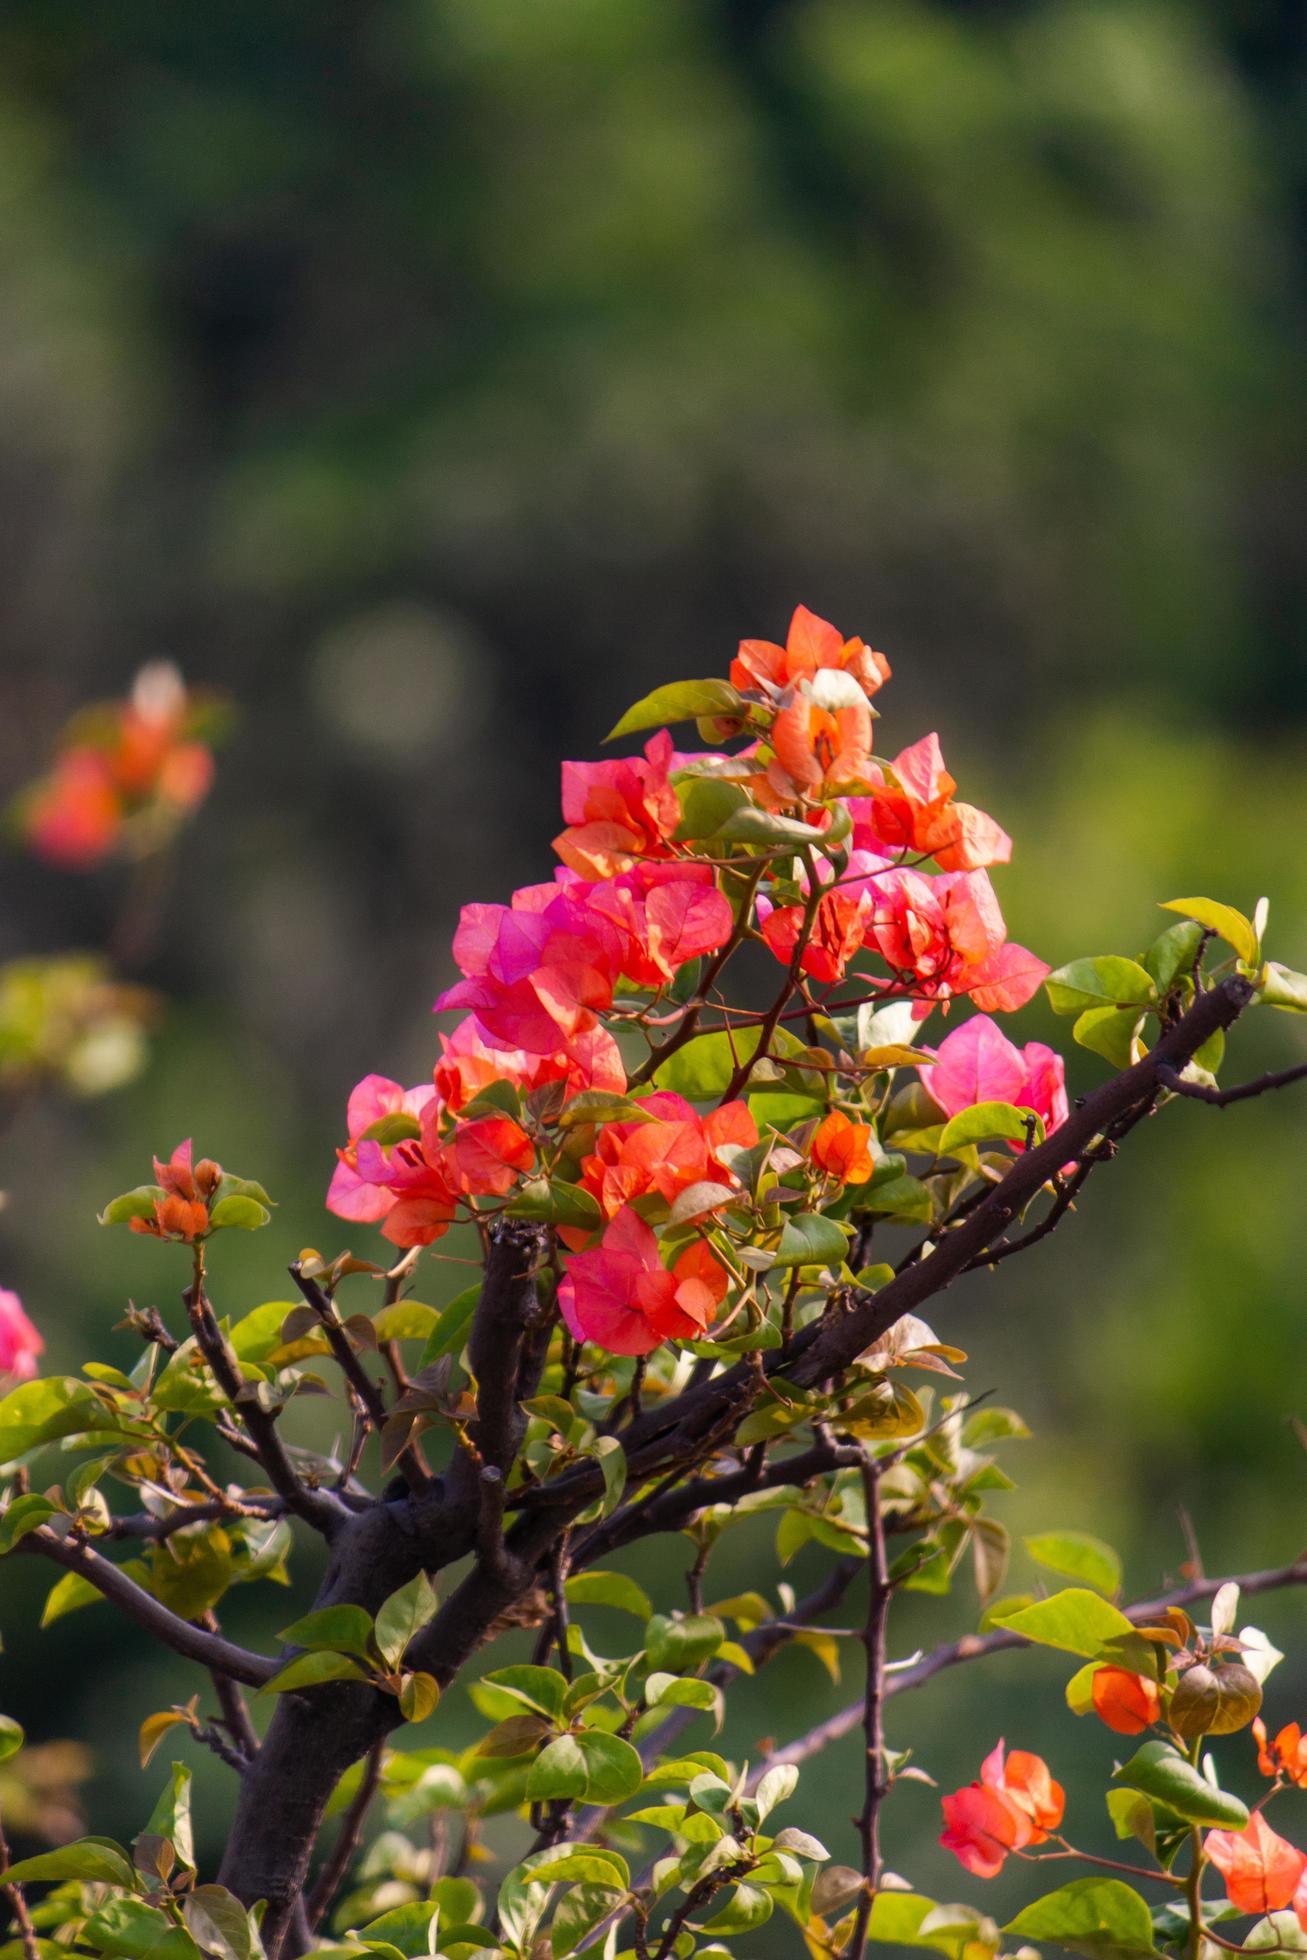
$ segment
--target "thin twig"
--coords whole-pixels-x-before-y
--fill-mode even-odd
[[[887,1788],[883,1711],[885,1695],[886,1629],[891,1592],[879,1492],[880,1468],[869,1451],[863,1451],[860,1468],[865,1500],[869,1546],[869,1590],[864,1640],[866,1667],[863,1706],[864,1752],[864,1802],[859,1822],[864,1887],[846,1952],[847,1960],[862,1960],[866,1946],[871,1910],[881,1879],[879,1828],[880,1810]]]
[[[1251,1099],[1307,1078],[1307,1062],[1286,1070],[1268,1073],[1244,1083],[1221,1089],[1186,1080],[1172,1067],[1163,1067],[1158,1069],[1158,1080],[1161,1086],[1177,1095],[1193,1099],[1220,1108]]]
[[[18,1930],[25,1960],[40,1960],[39,1944],[21,1883],[4,1883],[4,1874],[8,1871],[11,1862],[9,1846],[0,1820],[0,1889],[8,1901]]]
[[[384,1755],[384,1745],[378,1742],[369,1752],[364,1761],[360,1784],[342,1820],[341,1827],[331,1853],[307,1897],[306,1912],[310,1934],[315,1933],[346,1875],[358,1845],[368,1809],[379,1785]]]

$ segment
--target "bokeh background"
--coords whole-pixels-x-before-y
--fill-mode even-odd
[[[890,653],[883,740],[890,750],[934,727],[959,780],[1018,840],[1000,886],[1013,935],[1051,959],[1142,947],[1164,923],[1157,900],[1202,891],[1247,908],[1269,892],[1274,956],[1307,967],[1307,568],[1303,560],[1307,27],[1291,0],[549,0],[232,0],[210,9],[9,0],[0,27],[0,792],[17,790],[83,701],[123,690],[141,660],[166,654],[240,705],[214,793],[174,869],[161,936],[135,975],[168,999],[145,1074],[97,1102],[42,1096],[7,1114],[0,1270],[43,1326],[55,1367],[131,1353],[115,1325],[128,1295],[174,1313],[180,1262],[93,1223],[96,1208],[184,1134],[282,1198],[273,1229],[222,1259],[231,1312],[285,1292],[282,1266],[302,1245],[346,1242],[320,1207],[348,1088],[364,1070],[421,1078],[458,904],[547,874],[561,756],[590,754],[626,702],[663,678],[723,671],[739,635],[779,636],[798,599]],[[1013,1531],[1071,1524],[1119,1544],[1135,1597],[1179,1568],[1185,1507],[1213,1571],[1286,1561],[1304,1545],[1305,1105],[1290,1097],[1223,1114],[1185,1108],[1148,1127],[1052,1243],[947,1297],[938,1324],[973,1352],[969,1382],[1021,1407],[1037,1433],[1011,1450]],[[91,1829],[138,1828],[154,1797],[129,1740],[136,1720],[185,1691],[183,1674],[98,1607],[32,1634],[48,1576],[20,1560],[0,1574],[0,1701],[40,1738],[84,1733],[96,1752]],[[1065,1713],[1058,1665],[1022,1659],[958,1673],[892,1710],[891,1729],[947,1787],[969,1778],[995,1733],[1045,1748],[1092,1837],[1111,1740]],[[57,874],[7,854],[0,958],[102,944],[125,899],[120,876]],[[794,1654],[745,1691],[734,1747],[806,1726],[840,1699],[810,1655]],[[935,1844],[935,1797],[908,1785],[886,1820],[891,1862],[942,1898],[968,1889]],[[859,1761],[847,1743],[810,1774],[792,1813],[848,1856]],[[1271,1014],[1239,1036],[1241,1068],[1307,1055],[1303,1024]],[[900,1650],[974,1623],[966,1590],[903,1613]],[[1271,1684],[1276,1715],[1307,1716],[1307,1663],[1297,1658]],[[1284,1594],[1257,1615],[1302,1654],[1307,1609]],[[245,1634],[265,1640],[298,1601],[243,1601]],[[771,1570],[758,1539],[722,1569],[722,1592]],[[1021,1038],[1067,1036],[1039,1005],[1021,1016]],[[204,1778],[210,1844],[226,1799],[217,1767]],[[453,1695],[429,1739],[464,1732]],[[1073,1056],[1078,1090],[1101,1066]],[[792,1950],[775,1926],[756,1951]]]

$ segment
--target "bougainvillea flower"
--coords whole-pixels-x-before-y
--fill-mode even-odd
[[[130,1229],[136,1232],[189,1243],[206,1236],[210,1230],[209,1203],[221,1179],[221,1167],[207,1158],[193,1164],[192,1142],[188,1139],[176,1147],[167,1162],[154,1157],[153,1166],[161,1195],[153,1200],[153,1217],[132,1217],[127,1221]]]
[[[845,640],[836,628],[801,605],[792,616],[785,647],[761,640],[742,640],[730,670],[731,682],[741,690],[781,691],[823,669],[849,672],[869,697],[890,677],[891,669],[886,656],[869,648],[859,637]]]
[[[0,1287],[0,1382],[21,1382],[33,1378],[37,1372],[37,1358],[45,1348],[42,1338],[26,1313],[16,1292]]]
[[[831,984],[843,978],[848,963],[863,945],[874,902],[866,891],[840,886],[821,896],[800,957],[800,969],[822,984]],[[759,900],[758,910],[763,938],[775,957],[788,967],[804,932],[806,906],[798,904],[774,908],[765,900]]]
[[[841,1111],[832,1111],[821,1121],[811,1139],[809,1152],[812,1162],[821,1170],[845,1184],[863,1184],[870,1179],[875,1169],[874,1132],[869,1126],[855,1123]]]
[[[1261,1812],[1254,1811],[1247,1826],[1242,1831],[1210,1831],[1203,1844],[1207,1856],[1223,1875],[1229,1900],[1239,1912],[1260,1914],[1280,1910],[1290,1905],[1307,1869],[1307,1856],[1271,1829]]]
[[[327,1193],[326,1207],[337,1216],[360,1222],[377,1222],[385,1216],[395,1200],[384,1187],[360,1178],[357,1167],[357,1148],[366,1131],[390,1116],[403,1115],[417,1121],[437,1093],[431,1085],[419,1085],[407,1090],[393,1080],[374,1074],[364,1077],[351,1092],[347,1105],[347,1144],[337,1150],[338,1162]]]
[[[73,869],[85,869],[102,859],[117,842],[124,814],[107,759],[94,749],[74,748],[58,758],[50,774],[29,797],[23,819],[27,834],[35,851],[48,862]]]
[[[884,874],[871,882],[876,898],[866,944],[879,953],[898,976],[911,981],[926,1000],[968,994],[987,1011],[1021,1006],[1032,996],[1050,969],[1023,949],[1006,944],[1006,927],[988,876],[983,870],[929,877],[907,868]]]
[[[620,950],[619,936],[602,914],[582,903],[574,889],[548,884],[515,892],[512,906],[474,904],[463,906],[452,949],[465,978],[437,998],[437,1010],[456,1007],[472,1010],[490,1044],[546,1055],[567,1051],[572,1038],[595,1027],[598,1010],[611,1006]]]
[[[736,1181],[717,1153],[727,1146],[753,1147],[759,1140],[755,1122],[744,1101],[728,1102],[702,1118],[684,1098],[672,1092],[658,1092],[644,1099],[641,1106],[648,1118],[604,1124],[596,1135],[594,1152],[583,1160],[581,1183],[595,1197],[605,1218],[612,1218],[635,1199],[656,1193],[670,1204],[691,1185],[707,1182],[734,1185]]]
[[[1011,840],[993,819],[971,805],[953,802],[956,781],[944,766],[937,735],[932,733],[904,750],[893,761],[888,775],[878,768],[874,770],[874,786],[869,798],[857,800],[854,810],[854,844],[932,856],[943,871],[966,871],[1010,860]]]
[[[698,1242],[681,1254],[670,1271],[661,1263],[654,1231],[631,1209],[625,1206],[607,1226],[600,1246],[572,1257],[558,1291],[558,1305],[575,1339],[591,1341],[615,1354],[646,1355],[668,1338],[691,1339],[701,1336],[711,1323],[728,1287],[727,1275],[705,1246]]]
[[[443,1151],[451,1185],[465,1196],[504,1196],[536,1160],[533,1142],[519,1124],[506,1115],[479,1117],[457,1124]]]
[[[1042,1758],[1022,1750],[1005,1756],[1001,1740],[982,1765],[981,1780],[942,1798],[946,1827],[940,1840],[974,1876],[989,1878],[999,1873],[1008,1852],[1045,1841],[1061,1822],[1064,1811],[1064,1791],[1052,1778]]]
[[[554,840],[554,848],[564,863],[584,878],[599,881],[631,868],[641,857],[666,855],[667,841],[682,818],[679,801],[667,777],[674,756],[671,736],[663,729],[647,743],[643,756],[588,763],[566,762],[562,765],[562,807],[567,829]]]
[[[441,1053],[433,1072],[436,1093],[447,1112],[456,1113],[494,1082],[507,1082],[527,1092],[553,1081],[563,1082],[568,1097],[591,1088],[619,1094],[626,1089],[626,1074],[616,1040],[601,1023],[572,1037],[568,1051],[552,1055],[528,1054],[525,1050],[497,1048],[487,1043],[474,1017],[469,1015],[450,1036],[440,1035]]]
[[[619,975],[636,985],[658,988],[675,977],[680,968],[691,960],[718,950],[730,937],[735,918],[728,899],[716,886],[710,866],[684,863],[644,864],[597,884],[571,883],[565,888],[616,935],[615,963]]]
[[[177,814],[192,810],[206,795],[213,778],[213,759],[208,747],[184,736],[193,709],[180,675],[170,663],[153,663],[140,671],[128,701],[88,712],[74,723],[73,739],[61,750],[49,774],[25,798],[21,822],[35,850],[50,862],[84,870],[106,856],[118,843],[127,820],[150,807]]]
[[[845,684],[855,698],[827,703],[803,683],[778,713],[769,737],[775,755],[767,770],[766,780],[774,794],[786,802],[819,798],[866,784],[871,776],[872,720],[867,701],[851,680]]]
[[[1297,1723],[1287,1724],[1269,1743],[1264,1722],[1259,1716],[1252,1722],[1252,1731],[1258,1746],[1258,1763],[1263,1775],[1281,1777],[1301,1788],[1307,1789],[1307,1737]]]
[[[1108,1664],[1095,1670],[1091,1685],[1092,1704],[1097,1715],[1113,1732],[1130,1735],[1138,1734],[1156,1722],[1160,1713],[1161,1699],[1158,1684],[1148,1677]]]
[[[389,1241],[403,1248],[428,1244],[443,1236],[456,1216],[458,1195],[452,1184],[443,1148],[435,1140],[428,1155],[426,1138],[432,1136],[427,1108],[423,1138],[402,1140],[387,1148],[373,1140],[362,1140],[355,1151],[359,1179],[384,1189],[388,1198],[381,1230]]]
[[[955,1028],[936,1049],[922,1051],[935,1057],[934,1063],[917,1071],[928,1094],[949,1117],[983,1102],[1005,1102],[1037,1113],[1049,1132],[1065,1121],[1068,1113],[1064,1059],[1044,1043],[1032,1042],[1018,1049],[988,1016],[977,1015]]]

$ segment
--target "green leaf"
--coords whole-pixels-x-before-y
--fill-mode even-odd
[[[564,1590],[568,1603],[575,1605],[603,1605],[631,1614],[644,1621],[653,1614],[652,1604],[644,1590],[632,1579],[622,1573],[600,1570],[589,1570],[566,1579]]]
[[[673,842],[699,841],[717,836],[726,822],[749,803],[749,796],[741,784],[708,778],[693,778],[677,786],[682,806],[682,819],[673,835]]]
[[[1049,975],[1045,983],[1051,1007],[1058,1014],[1081,1014],[1085,1009],[1114,1004],[1146,1006],[1156,1003],[1157,993],[1153,979],[1146,969],[1133,960],[1117,956],[1102,956],[1072,961]]]
[[[503,1690],[516,1700],[552,1720],[561,1721],[566,1705],[568,1682],[560,1671],[546,1667],[523,1663],[497,1670],[483,1677],[487,1684]]]
[[[421,1138],[421,1124],[416,1117],[404,1111],[393,1111],[375,1120],[361,1134],[361,1140],[374,1141],[387,1148],[401,1141]]]
[[[586,1759],[575,1736],[567,1734],[555,1737],[537,1756],[528,1773],[525,1794],[530,1801],[543,1801],[564,1798],[583,1798],[587,1793],[588,1773]]]
[[[120,1894],[111,1897],[82,1924],[78,1943],[108,1956],[123,1956],[125,1960],[204,1960],[198,1944],[158,1909],[137,1898]],[[10,1948],[0,1948],[5,1960],[20,1960],[21,1951],[11,1954]],[[67,1948],[48,1946],[49,1953],[64,1952]]]
[[[597,1201],[589,1191],[580,1186],[555,1179],[536,1178],[524,1183],[506,1208],[508,1216],[585,1229],[598,1227],[602,1215]]]
[[[711,1682],[696,1676],[684,1677],[669,1673],[655,1672],[649,1675],[645,1685],[645,1699],[649,1708],[667,1705],[687,1707],[714,1714],[719,1729],[722,1717],[722,1696],[720,1688]]]
[[[1119,1070],[1128,1067],[1133,1059],[1133,1043],[1142,1024],[1142,1015],[1133,1016],[1113,1005],[1086,1009],[1074,1022],[1072,1033],[1077,1044],[1101,1056]]]
[[[459,1352],[466,1342],[480,1297],[480,1284],[476,1283],[463,1291],[441,1310],[439,1319],[420,1357],[419,1372],[445,1356]]]
[[[370,1945],[381,1941],[409,1960],[422,1960],[436,1950],[435,1929],[440,1910],[439,1903],[433,1899],[407,1903],[392,1909],[359,1929],[359,1937]]]
[[[729,1037],[724,1031],[712,1031],[696,1037],[674,1053],[656,1070],[655,1083],[660,1090],[671,1090],[694,1102],[718,1100],[723,1096],[735,1072],[737,1063],[753,1059],[761,1033],[756,1026]]]
[[[166,1839],[172,1846],[178,1864],[192,1872],[196,1870],[195,1863],[190,1798],[192,1776],[189,1767],[181,1762],[173,1761],[169,1782],[156,1805],[143,1834]]]
[[[290,1645],[306,1648],[351,1652],[370,1660],[372,1654],[372,1621],[365,1609],[355,1604],[344,1604],[320,1609],[311,1613],[281,1631],[278,1637]]]
[[[412,1580],[389,1596],[375,1616],[375,1637],[379,1651],[390,1666],[398,1666],[410,1641],[434,1616],[438,1603],[435,1592],[425,1573],[419,1572]]]
[[[1091,1535],[1075,1531],[1059,1531],[1029,1536],[1024,1539],[1025,1549],[1036,1562],[1055,1572],[1079,1580],[1110,1597],[1118,1592],[1122,1581],[1121,1560],[1113,1548]]]
[[[410,1674],[404,1679],[399,1697],[399,1706],[406,1722],[415,1723],[425,1720],[436,1708],[440,1699],[440,1687],[434,1676],[427,1672],[418,1670]]]
[[[958,1147],[977,1143],[988,1139],[1025,1140],[1033,1113],[1002,1101],[991,1101],[973,1105],[952,1118],[943,1128],[938,1147],[940,1155],[952,1154]],[[1036,1142],[1043,1141],[1044,1127],[1042,1120],[1035,1116],[1033,1125]]]
[[[858,1194],[858,1208],[915,1222],[928,1223],[934,1213],[930,1192],[919,1180],[907,1175],[898,1175],[879,1183],[875,1182]]]
[[[640,1756],[631,1743],[618,1736],[599,1730],[585,1730],[576,1738],[586,1765],[587,1779],[584,1794],[587,1802],[608,1805],[623,1802],[638,1790],[643,1780],[644,1772]]]
[[[224,1172],[219,1182],[215,1195],[220,1201],[230,1196],[248,1197],[266,1208],[273,1208],[273,1202],[263,1185],[256,1180],[242,1178],[231,1173]]]
[[[84,1382],[73,1377],[47,1377],[23,1383],[0,1400],[0,1465],[11,1462],[41,1444],[69,1435],[116,1427],[110,1413]]]
[[[17,1721],[6,1715],[0,1715],[0,1763],[7,1761],[23,1747],[26,1733]]]
[[[625,1487],[627,1470],[625,1454],[619,1439],[615,1436],[600,1436],[583,1454],[598,1460],[605,1490],[598,1515],[606,1515],[612,1511],[620,1500]]]
[[[1293,971],[1276,962],[1267,962],[1260,977],[1259,998],[1263,1003],[1289,1011],[1307,1013],[1307,975]]]
[[[778,1267],[837,1266],[843,1264],[848,1248],[848,1240],[842,1227],[833,1220],[816,1213],[799,1213],[786,1219],[775,1255],[775,1263]]]
[[[1123,1613],[1096,1593],[1073,1587],[995,1621],[1036,1644],[1047,1645],[1091,1659],[1100,1656],[1110,1641],[1135,1634],[1133,1626]]]
[[[207,1884],[197,1887],[182,1900],[182,1913],[188,1930],[198,1946],[215,1960],[250,1960],[252,1944],[249,1920],[240,1902],[223,1885]]]
[[[1237,1797],[1213,1788],[1185,1756],[1163,1740],[1152,1740],[1143,1745],[1130,1760],[1115,1772],[1111,1781],[1157,1800],[1192,1823],[1241,1830],[1248,1824],[1249,1811]]]
[[[1257,961],[1259,952],[1258,936],[1252,922],[1239,911],[1218,901],[1199,897],[1163,902],[1161,908],[1174,911],[1216,933],[1234,948],[1242,960],[1251,965]]]
[[[210,1209],[210,1222],[212,1229],[234,1228],[249,1231],[260,1229],[270,1221],[270,1212],[268,1208],[251,1197],[234,1195],[219,1199]]]
[[[37,1493],[30,1493],[12,1500],[0,1518],[0,1555],[7,1553],[29,1532],[36,1529],[54,1515],[58,1508],[49,1498]]]
[[[333,1680],[363,1680],[368,1678],[366,1671],[347,1655],[326,1651],[310,1651],[295,1658],[258,1689],[259,1694],[270,1694],[302,1689]]]
[[[692,1614],[679,1619],[657,1614],[651,1618],[646,1629],[646,1650],[651,1668],[676,1673],[689,1673],[714,1656],[725,1637],[726,1630],[721,1620],[710,1614]]]
[[[1139,1960],[1155,1951],[1151,1917],[1145,1900],[1131,1887],[1118,1879],[1091,1877],[1074,1880],[1028,1906],[1003,1930],[1021,1940],[1046,1941],[1093,1960]]]
[[[436,1309],[417,1300],[407,1299],[383,1308],[372,1317],[372,1324],[378,1342],[420,1338],[428,1339],[438,1327],[440,1318]]]
[[[281,1344],[281,1328],[285,1320],[301,1303],[286,1301],[272,1301],[261,1304],[235,1323],[230,1330],[229,1339],[239,1360],[262,1364]]]
[[[83,1839],[55,1850],[31,1857],[11,1865],[6,1872],[6,1883],[25,1883],[38,1880],[57,1882],[69,1880],[82,1880],[119,1886],[130,1891],[136,1889],[136,1876],[127,1855],[121,1848],[99,1839]]]
[[[1144,956],[1144,965],[1155,980],[1160,995],[1167,993],[1179,977],[1192,969],[1203,937],[1203,928],[1196,921],[1183,921],[1168,927],[1156,938]]]
[[[111,1201],[97,1217],[99,1223],[106,1226],[125,1223],[134,1218],[155,1218],[155,1201],[165,1195],[160,1186],[142,1186],[120,1195]]]
[[[670,683],[658,688],[632,705],[604,739],[610,741],[635,732],[690,720],[742,714],[744,704],[737,690],[724,680],[711,678]]]

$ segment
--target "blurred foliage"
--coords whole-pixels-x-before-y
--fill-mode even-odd
[[[545,874],[560,754],[589,754],[621,705],[670,671],[717,671],[740,633],[777,633],[799,598],[890,652],[897,674],[888,742],[934,717],[965,794],[995,811],[1018,845],[1001,888],[1013,935],[1053,961],[1154,936],[1157,898],[1203,889],[1246,908],[1269,891],[1285,958],[1307,965],[1302,387],[1307,27],[1286,0],[557,0],[383,0],[191,9],[11,0],[0,26],[0,414],[0,800],[28,778],[68,714],[164,652],[245,710],[139,980],[173,999],[147,1074],[107,1101],[27,1105],[7,1127],[0,1282],[20,1288],[62,1365],[143,1283],[137,1247],[103,1244],[92,1213],[140,1157],[187,1134],[278,1188],[277,1249],[338,1244],[319,1209],[347,1086],[369,1067],[413,1081],[426,1071],[456,905]],[[1269,1563],[1295,1552],[1302,1306],[1301,1104],[1289,1098],[1218,1116],[1183,1110],[1150,1127],[1051,1246],[958,1294],[956,1332],[1036,1425],[1012,1524],[1074,1523],[1119,1542],[1138,1592],[1187,1555],[1174,1507],[1188,1506],[1211,1566]],[[98,1670],[80,1664],[89,1621],[15,1647],[35,1582],[24,1570],[4,1606],[6,1700],[37,1740],[73,1730],[97,1749],[100,1804],[142,1802],[121,1721],[161,1703],[167,1666],[97,1608]],[[105,944],[126,898],[113,872],[80,880],[8,859],[0,956],[12,961]],[[945,1679],[911,1716],[945,1785],[968,1777],[997,1717],[1021,1744],[1032,1716],[1016,1670],[996,1661],[985,1686]],[[828,1688],[813,1656],[794,1655],[754,1690],[757,1727],[815,1719]],[[892,1861],[937,1882],[934,1797],[919,1790],[890,1821]],[[811,1824],[838,1845],[854,1802],[846,1743]],[[227,1269],[234,1307],[279,1291],[262,1246]],[[1047,1744],[1074,1793],[1076,1730]],[[1066,1034],[1032,1010],[1021,1036]],[[1307,1687],[1277,1676],[1290,1715]]]

